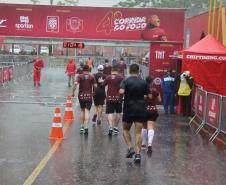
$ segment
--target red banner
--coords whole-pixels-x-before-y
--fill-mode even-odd
[[[197,91],[198,95],[197,104],[197,114],[203,121],[204,119],[205,105],[206,100],[206,96],[205,92],[200,90],[199,88]]]
[[[218,128],[219,120],[220,103],[220,96],[215,95],[211,94],[208,94],[207,103],[207,123],[211,124],[212,125],[217,128]]]
[[[3,83],[3,68],[0,68],[0,83]]]
[[[135,40],[142,40],[141,35],[142,30],[144,30],[147,25],[148,20],[150,16],[158,17],[158,23],[157,27],[166,33],[167,40],[174,41],[183,41],[184,25],[184,17],[185,9],[166,9],[144,8],[117,8],[95,7],[75,7],[32,5],[24,5],[0,4],[0,35],[9,36],[22,36],[43,37],[66,38],[89,39]],[[161,22],[159,26],[159,21]]]
[[[177,60],[173,59],[174,58],[170,57],[182,49],[182,44],[180,43],[169,43],[165,42],[167,43],[153,43],[151,44],[150,53],[150,66],[149,70],[150,74],[154,77],[154,85],[157,89],[161,91],[161,80],[166,73],[167,69],[169,69],[169,68],[173,70],[173,75],[176,76],[176,74]]]
[[[8,78],[9,76],[9,80],[10,82],[13,78],[13,66],[10,66],[8,69],[8,74],[9,72],[8,76],[9,74]]]
[[[3,81],[6,82],[9,80],[9,76],[8,67],[4,67],[3,70]]]

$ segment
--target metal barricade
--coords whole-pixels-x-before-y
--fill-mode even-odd
[[[212,142],[218,135],[221,132],[225,134],[226,132],[226,97],[215,93],[208,92],[204,90],[199,86],[195,86],[192,93],[193,93],[192,102],[192,107],[195,114],[193,118],[189,121],[190,126],[192,122],[197,118],[201,121],[201,123],[195,132],[198,134],[202,128],[206,125],[210,126],[211,128],[215,129],[215,131],[210,138],[209,141]]]
[[[4,84],[3,83],[3,67],[0,67],[0,85]]]
[[[224,96],[222,97],[222,101],[221,116],[221,125],[220,129],[222,133],[226,134],[226,96]]]
[[[198,97],[197,102],[197,117],[202,121],[200,125],[196,131],[196,133],[200,133],[198,132],[203,128],[206,123],[207,107],[207,101],[208,95],[206,91],[204,91],[199,88],[198,87],[197,93],[198,93],[197,97],[198,95],[197,99]]]

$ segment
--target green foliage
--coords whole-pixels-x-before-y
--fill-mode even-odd
[[[37,4],[41,2],[38,0],[30,0],[33,4]]]
[[[64,1],[59,1],[58,0],[57,5],[62,6],[77,6],[77,5],[79,1],[80,0],[62,0]]]
[[[209,0],[123,0],[116,5],[113,6],[116,7],[146,7],[165,8],[186,8],[187,10],[187,15],[188,17],[199,14],[200,13],[206,11],[208,11],[209,4]],[[223,4],[226,4],[226,0],[223,0]]]

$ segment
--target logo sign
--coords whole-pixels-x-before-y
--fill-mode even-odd
[[[63,48],[77,48],[81,49],[85,47],[85,44],[84,43],[80,43],[68,42],[64,42],[63,44]]]
[[[111,34],[112,30],[113,32],[122,31],[134,31],[141,30],[145,28],[147,24],[146,23],[146,17],[144,16],[140,17],[138,16],[124,17],[121,11],[109,11],[102,19],[99,23],[96,29],[97,32],[105,32],[106,36],[107,35]]]
[[[161,78],[157,77],[154,79],[154,84],[156,85],[160,85],[161,83]]]
[[[15,28],[19,30],[25,30],[29,31],[33,30],[34,26],[34,25],[29,23],[29,21],[30,21],[28,16],[21,16],[20,15],[19,20],[20,23],[15,24]]]
[[[8,26],[6,26],[6,21],[8,20],[4,19],[0,19],[0,28],[4,28]]]
[[[165,53],[167,52],[163,51],[155,51],[156,60],[157,59],[165,59]]]
[[[47,16],[46,28],[46,32],[53,32],[58,33],[59,31],[59,16]]]
[[[75,33],[76,32],[82,32],[83,30],[83,20],[78,18],[79,17],[70,17],[72,18],[68,18],[66,21],[66,29],[67,31]]]
[[[216,127],[218,127],[218,122],[220,107],[219,100],[219,96],[215,95],[209,95],[207,101],[207,122],[212,125]]]
[[[206,98],[205,93],[199,89],[198,88],[197,94],[198,92],[197,103],[197,113],[202,120],[204,117],[204,111]]]

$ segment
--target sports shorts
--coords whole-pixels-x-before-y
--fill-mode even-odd
[[[117,113],[121,113],[122,111],[122,103],[120,102],[107,102],[106,105],[106,114],[112,114],[116,112]]]

